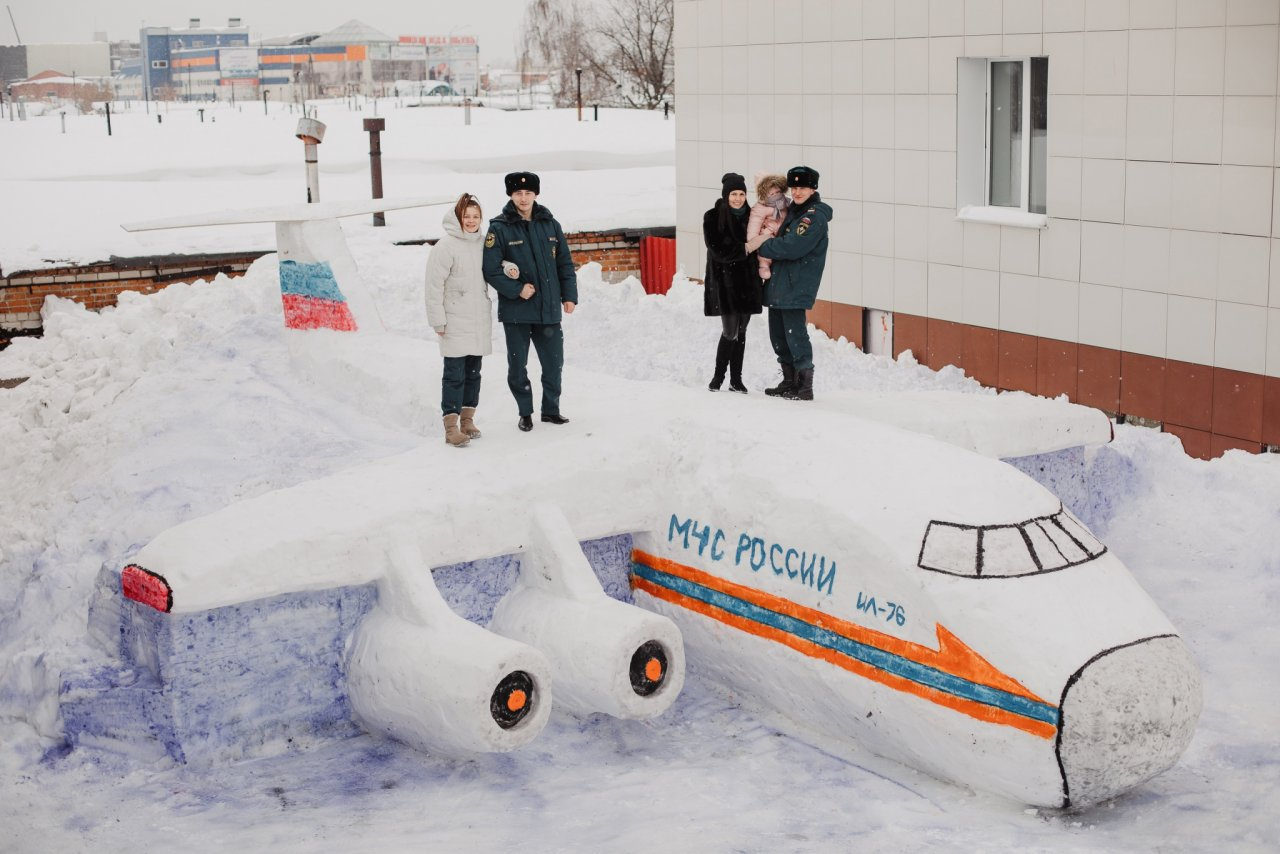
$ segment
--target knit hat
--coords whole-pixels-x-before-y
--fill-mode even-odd
[[[540,193],[540,181],[538,175],[531,172],[514,172],[506,175],[504,179],[506,194],[510,196],[519,190],[530,190],[536,195]]]
[[[733,190],[740,190],[745,194],[747,190],[745,178],[738,173],[728,172],[723,175],[721,180],[722,184],[722,198],[727,201],[728,197]]]
[[[797,166],[790,169],[787,174],[787,185],[791,187],[807,187],[815,190],[818,189],[819,177],[819,173],[815,170],[809,167],[803,166]]]

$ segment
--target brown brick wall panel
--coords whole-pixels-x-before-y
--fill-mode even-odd
[[[999,367],[998,388],[1008,390],[1019,390],[1035,393],[1037,386],[1037,371],[1038,349],[1037,337],[1005,331],[999,331],[1000,358]]]
[[[1174,424],[1165,423],[1163,427],[1164,431],[1179,438],[1182,444],[1184,452],[1189,456],[1207,460],[1214,456],[1213,450],[1212,435],[1208,432]]]
[[[932,370],[939,370],[949,364],[963,368],[963,354],[964,328],[962,324],[928,317],[927,324],[927,350],[928,354],[926,363]]]
[[[830,337],[834,338],[832,330],[832,304],[826,300],[815,300],[814,307],[806,312],[807,322],[812,324]]]
[[[7,313],[14,310],[11,306],[24,305],[31,301],[31,291],[29,287],[23,286],[0,288],[0,313]]]
[[[1165,381],[1164,422],[1190,428],[1208,433],[1212,428],[1213,369],[1208,366],[1173,360],[1165,360]]]
[[[1164,359],[1136,353],[1123,352],[1121,362],[1121,388],[1120,411],[1124,414],[1157,421],[1163,421],[1165,388]]]
[[[1262,441],[1270,445],[1280,446],[1280,377],[1269,377],[1264,377],[1264,407]]]
[[[1219,457],[1229,450],[1243,450],[1255,454],[1261,453],[1262,448],[1261,443],[1248,441],[1213,433],[1212,442],[1212,457]]]
[[[893,316],[893,332],[892,351],[895,359],[904,351],[911,350],[917,361],[923,364],[927,358],[927,321],[924,317],[896,312]]]
[[[1260,443],[1262,438],[1264,388],[1264,376],[1220,368],[1213,368],[1212,432],[1216,435],[1232,437],[1248,442]]]
[[[862,307],[835,302],[831,302],[831,313],[832,337],[838,338],[843,337],[859,349],[863,349],[863,311]]]
[[[1110,413],[1119,412],[1120,372],[1120,351],[1088,345],[1080,344],[1077,351],[1078,378],[1076,402],[1097,408]]]
[[[997,386],[999,375],[999,334],[997,330],[970,325],[966,325],[963,332],[962,347],[962,361],[965,373],[985,386],[993,387]]]
[[[1064,394],[1073,401],[1077,398],[1078,378],[1078,344],[1047,338],[1039,338],[1038,343],[1037,366],[1037,394],[1051,398]]]

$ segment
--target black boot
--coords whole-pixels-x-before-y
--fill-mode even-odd
[[[745,348],[745,336],[741,335],[734,341],[730,352],[729,365],[730,380],[729,387],[730,391],[747,394],[748,390],[742,382],[742,371]]]
[[[765,394],[769,396],[779,397],[784,396],[794,391],[795,387],[796,373],[793,365],[783,364],[781,367],[783,378],[781,382],[775,387],[765,389]]]
[[[796,374],[796,386],[794,390],[783,396],[789,400],[813,401],[813,368],[798,371]]]
[[[728,340],[721,336],[718,341],[714,375],[708,387],[710,391],[719,391],[723,383],[729,363],[730,355],[734,342]]]

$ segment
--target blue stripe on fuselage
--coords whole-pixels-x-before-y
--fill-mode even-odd
[[[978,684],[855,640],[796,618],[775,612],[730,595],[633,561],[633,573],[653,583],[735,615],[787,633],[840,653],[888,673],[957,697],[1001,709],[1014,714],[1057,726],[1059,719],[1058,708],[999,689]]]

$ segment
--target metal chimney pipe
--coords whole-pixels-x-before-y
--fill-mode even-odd
[[[320,202],[318,171],[318,145],[322,142],[326,126],[320,121],[310,118],[304,118],[299,121],[295,135],[304,142],[307,179],[307,203],[316,203]]]

